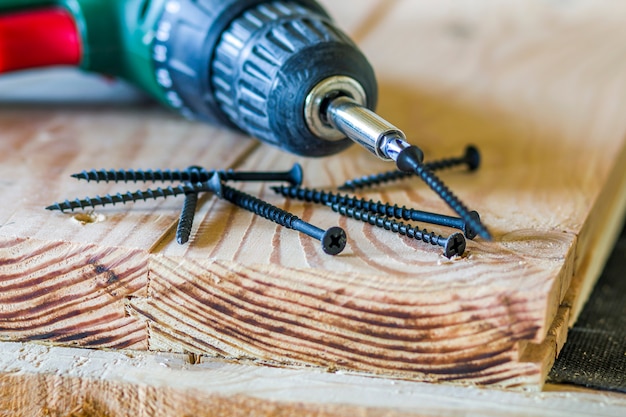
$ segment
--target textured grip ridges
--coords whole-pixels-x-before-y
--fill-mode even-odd
[[[350,43],[349,39],[328,24],[325,17],[316,14],[298,4],[286,2],[274,2],[260,5],[247,11],[232,23],[222,36],[213,61],[212,81],[217,101],[224,112],[235,125],[268,142],[278,145],[270,124],[268,101],[278,73],[288,60],[307,48],[326,42]]]

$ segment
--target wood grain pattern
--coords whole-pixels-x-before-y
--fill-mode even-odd
[[[203,221],[208,230],[197,234],[195,244],[210,250],[201,257],[172,243],[160,248],[160,256],[150,259],[150,293],[147,300],[134,299],[130,306],[150,322],[150,346],[157,350],[209,352],[235,358],[254,358],[275,364],[324,366],[329,369],[351,370],[438,381],[459,380],[508,386],[529,385],[540,386],[549,364],[542,365],[553,352],[531,363],[517,361],[524,353],[519,341],[542,343],[573,276],[576,236],[558,231],[529,229],[512,231],[501,236],[498,243],[470,242],[468,257],[446,260],[437,248],[389,235],[354,221],[336,218],[331,211],[295,202],[286,203],[293,213],[316,224],[344,226],[351,237],[347,251],[337,257],[324,256],[314,240],[286,230],[215,200]],[[344,156],[318,161],[304,161],[305,172],[315,172],[321,184],[335,184],[332,174],[345,169]],[[384,192],[369,192],[366,197],[382,198],[392,193],[399,204],[427,201],[428,192],[408,183]],[[288,156],[267,153],[250,156],[244,169],[266,169],[281,162],[287,167],[292,162]],[[245,189],[281,206],[285,200],[269,193],[263,185],[251,185]],[[451,174],[460,183],[474,180],[475,176]],[[223,264],[220,259],[233,259],[235,264]],[[361,157],[356,150],[348,153],[356,159]],[[265,227],[269,234],[253,233]],[[279,262],[283,268],[272,267]]]
[[[447,289],[424,288],[419,285],[412,286],[404,280],[387,281],[385,291],[373,292],[380,286],[378,277],[357,277],[347,285],[344,277],[316,271],[279,271],[271,267],[243,268],[233,264],[218,263],[192,266],[189,262],[182,267],[180,260],[158,258],[151,266],[152,277],[148,301],[133,300],[132,308],[150,321],[150,343],[155,349],[180,351],[182,345],[186,351],[198,353],[212,352],[226,357],[254,359],[275,364],[307,363],[333,370],[356,370],[401,377],[440,381],[469,380],[482,384],[527,384],[537,372],[532,364],[520,364],[512,371],[510,363],[517,360],[516,342],[533,338],[537,331],[526,317],[539,313],[530,310],[526,300],[517,300],[515,295],[503,302],[501,294],[487,294],[477,297],[473,288],[459,286],[452,296]],[[422,297],[414,297],[420,288]],[[513,374],[517,377],[515,382],[509,380]]]
[[[145,297],[148,279],[148,263],[151,247],[175,227],[178,209],[176,202],[160,201],[134,204],[135,211],[119,207],[68,214],[46,212],[43,208],[55,200],[78,196],[112,193],[139,185],[86,184],[69,178],[69,174],[91,167],[123,168],[129,166],[151,168],[157,166],[186,167],[190,151],[199,158],[231,163],[256,144],[243,138],[220,141],[226,133],[185,122],[161,111],[111,110],[99,116],[97,110],[37,108],[4,109],[0,113],[2,136],[0,143],[0,192],[5,203],[0,206],[0,339],[5,340],[33,340],[90,347],[148,349],[148,337],[145,323],[130,316],[127,311],[128,300],[140,296]],[[230,143],[241,144],[240,154],[229,150]],[[164,152],[157,158],[153,151]]]
[[[308,367],[408,379],[540,389],[549,366],[565,339],[567,323],[575,318],[608,253],[626,206],[626,148],[626,74],[622,69],[626,59],[622,43],[605,39],[626,39],[622,20],[626,7],[585,1],[573,3],[511,2],[495,5],[481,0],[470,10],[452,1],[324,2],[339,18],[346,17],[378,71],[381,84],[380,113],[406,130],[412,141],[424,149],[428,159],[460,154],[467,143],[474,143],[484,152],[481,170],[471,174],[456,170],[441,175],[470,207],[477,209],[496,237],[495,242],[469,241],[466,256],[447,260],[439,248],[403,238],[336,215],[327,209],[284,199],[273,194],[264,183],[239,186],[323,228],[340,224],[350,237],[346,251],[336,258],[323,254],[318,242],[203,194],[189,245],[179,246],[173,237],[181,199],[113,207],[78,215],[45,213],[41,207],[61,198],[128,189],[128,185],[90,185],[69,180],[67,174],[87,168],[182,168],[195,163],[211,168],[287,169],[297,160],[304,166],[306,185],[331,190],[346,179],[390,168],[356,147],[333,158],[302,160],[256,144],[237,134],[184,121],[163,112],[143,109],[3,109],[0,113],[0,198],[11,203],[0,206],[0,260],[0,276],[9,278],[0,300],[19,298],[28,284],[51,275],[50,285],[74,289],[98,317],[110,317],[108,332],[122,345],[133,340],[120,323],[145,330],[130,347],[251,360],[271,366]],[[419,181],[411,180],[361,192],[362,196],[449,214],[448,208]],[[25,306],[40,303],[36,291],[21,306],[8,308],[2,336],[14,341],[45,335],[56,320],[44,321]],[[65,288],[52,293],[48,311],[64,311],[72,305]],[[102,285],[111,270],[123,280],[111,302]],[[57,326],[68,334],[46,338],[55,343],[82,342],[61,320]],[[101,322],[83,344],[109,346],[100,339]],[[109,257],[99,270],[88,262],[96,255]],[[32,330],[20,330],[11,317],[31,323]],[[40,260],[33,254],[49,248],[50,260]],[[77,320],[84,327],[90,323],[91,312]]]
[[[184,355],[89,351],[84,349],[54,348],[29,344],[1,343],[0,348],[0,410],[12,410],[10,416],[98,417],[135,415],[139,417],[158,416],[240,416],[277,417],[281,416],[350,417],[355,416],[378,417],[450,417],[469,415],[518,417],[531,415],[539,417],[571,416],[576,417],[596,416],[621,417],[626,409],[626,396],[613,393],[595,393],[569,387],[550,387],[543,393],[511,392],[445,385],[375,379],[358,376],[326,373],[313,370],[291,370],[245,365],[213,360],[191,365]]]
[[[5,241],[0,244],[0,306],[0,332],[2,340],[41,340],[61,344],[93,347],[147,349],[146,325],[127,315],[125,303],[128,298],[145,295],[147,268],[146,255],[136,252],[111,248],[88,247],[50,242],[34,242],[28,239],[16,239],[12,242]]]

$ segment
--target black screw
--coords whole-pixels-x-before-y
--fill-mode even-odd
[[[192,174],[187,170],[103,170],[84,170],[81,172],[70,175],[76,179],[97,182],[160,182],[191,181]],[[205,182],[209,177],[205,169],[202,175]]]
[[[250,195],[223,184],[219,174],[213,176],[206,186],[217,195],[237,206],[259,215],[280,225],[303,233],[320,241],[324,252],[331,255],[336,255],[344,250],[347,240],[346,233],[341,227],[332,227],[325,231],[315,226],[300,219],[296,216],[288,212]]]
[[[193,226],[193,222],[198,201],[198,192],[190,192],[185,194],[185,200],[179,217],[179,221],[176,234],[176,239],[178,243],[182,245],[188,242],[191,232]],[[206,172],[202,167],[196,166],[189,166],[186,171],[189,175],[190,179],[197,182],[201,180]],[[194,187],[189,182],[187,186]]]
[[[464,235],[467,239],[472,240],[476,237],[477,233],[464,219],[457,217],[453,217],[440,214],[410,209],[395,207],[403,214],[401,216],[395,215],[392,217],[422,222],[444,226],[454,228],[463,231]],[[480,221],[479,213],[475,211],[471,211],[469,214],[471,218]],[[364,206],[364,208],[371,212],[375,211]]]
[[[443,182],[432,172],[427,169],[421,161],[421,152],[418,148],[411,146],[400,153],[396,161],[398,168],[404,171],[413,171],[459,215],[471,229],[486,240],[492,240],[492,237],[480,220],[473,216],[469,210]]]
[[[233,181],[256,181],[279,182],[286,182],[294,186],[301,186],[303,178],[303,173],[301,165],[296,162],[289,171],[279,172],[256,172],[234,171],[230,170],[226,171],[220,171],[220,177],[226,181],[232,180]]]
[[[301,166],[296,163],[289,171],[279,172],[251,172],[227,170],[225,171],[219,171],[207,170],[201,167],[194,166],[184,170],[90,170],[70,175],[80,180],[100,182],[174,182],[178,181],[183,182],[191,182],[195,183],[208,181],[215,172],[219,172],[223,180],[230,181],[257,181],[280,182],[287,182],[292,185],[299,186],[302,182],[303,175]]]
[[[185,200],[179,218],[176,235],[177,242],[182,245],[188,242],[191,232],[193,226],[193,222],[198,201],[198,192],[190,192],[185,195]],[[199,178],[203,169],[202,167],[195,166],[191,166],[185,171],[189,172],[192,178]],[[186,184],[190,186],[192,184]]]
[[[329,203],[335,204],[336,203],[348,207],[352,207],[385,216],[392,217],[399,219],[423,222],[455,228],[463,231],[467,239],[473,239],[476,235],[475,231],[461,218],[447,216],[389,204],[378,201],[368,200],[348,195],[337,194],[314,189],[280,186],[282,187],[271,187],[275,192],[289,198],[293,198],[304,201],[327,205]],[[469,214],[478,221],[480,218],[477,212],[473,211]]]
[[[407,172],[398,170],[394,170],[371,175],[347,181],[338,188],[341,190],[354,190],[377,185],[415,176],[415,172],[411,171]],[[480,165],[480,151],[474,146],[470,145],[466,147],[464,156],[443,159],[436,161],[425,163],[425,167],[431,171],[437,171],[458,166],[466,165],[469,171],[474,171],[478,169]]]
[[[185,199],[179,219],[176,235],[177,242],[182,245],[188,242],[190,237],[196,210],[198,199],[198,195],[196,192],[192,192],[185,195]]]
[[[427,169],[431,171],[437,171],[465,165],[470,172],[476,171],[480,166],[481,160],[481,156],[478,148],[472,145],[468,145],[465,150],[465,154],[459,157],[446,158],[439,160],[428,162],[424,164]]]
[[[57,210],[62,211],[89,208],[119,204],[123,204],[136,201],[172,197],[200,191],[208,191],[206,188],[202,190],[202,183],[195,186],[189,185],[180,185],[172,187],[152,189],[141,191],[123,193],[118,193],[114,195],[107,194],[106,196],[87,197],[84,199],[67,200],[64,202],[53,204],[45,208],[48,210]]]
[[[365,210],[343,206],[339,204],[331,204],[327,204],[336,212],[342,215],[353,218],[390,231],[418,240],[443,247],[445,257],[450,258],[456,255],[461,255],[465,252],[466,244],[465,239],[461,233],[455,233],[446,238],[436,234],[425,229],[421,230],[385,217],[370,213]]]

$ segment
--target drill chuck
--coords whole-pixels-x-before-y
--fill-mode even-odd
[[[374,72],[367,60],[350,39],[336,27],[323,9],[312,0],[277,1],[247,0],[176,0],[167,3],[158,25],[153,47],[156,77],[168,102],[186,116],[237,128],[286,151],[305,156],[323,156],[337,153],[353,143],[327,123],[320,123],[325,105],[336,96],[348,96],[369,109],[376,107],[377,87]],[[317,87],[338,79],[343,81],[335,84],[337,89],[311,94]]]

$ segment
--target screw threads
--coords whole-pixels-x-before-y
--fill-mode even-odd
[[[311,189],[302,187],[280,186],[271,187],[275,192],[284,196],[284,197],[296,199],[302,201],[325,205],[329,203],[338,203],[344,205],[350,204],[352,198],[346,195],[337,194],[316,189]]]
[[[272,187],[274,191],[287,197],[315,203],[329,205],[340,214],[358,219],[372,225],[434,245],[442,246],[447,257],[462,253],[465,249],[465,238],[458,232],[446,238],[424,229],[420,229],[392,219],[420,221],[461,229],[470,240],[478,233],[486,239],[491,239],[487,229],[483,226],[477,213],[468,209],[431,170],[442,169],[465,163],[471,171],[479,167],[480,157],[476,148],[468,147],[464,157],[444,159],[423,165],[421,151],[417,148],[410,146],[398,153],[396,163],[399,170],[367,177],[369,182],[376,181],[382,182],[408,176],[418,176],[462,217],[456,218],[362,198],[313,189],[301,188],[302,170],[299,164],[294,164],[291,170],[283,172],[260,172],[210,171],[198,166],[191,166],[184,170],[85,170],[72,176],[81,180],[100,182],[118,182],[181,181],[182,185],[105,195],[54,203],[45,209],[63,211],[90,208],[185,195],[185,201],[179,220],[176,238],[181,245],[189,240],[199,192],[212,192],[236,205],[284,227],[299,231],[321,241],[324,252],[334,255],[340,253],[346,246],[346,235],[342,228],[333,227],[325,231],[300,219],[296,216],[265,201],[223,184],[223,181],[272,181],[289,182],[290,186]]]
[[[446,158],[424,164],[427,169],[431,171],[437,171],[456,167],[457,166],[466,165],[469,171],[475,171],[480,167],[481,157],[479,149],[472,145],[468,145],[463,156],[458,157]]]
[[[433,171],[437,171],[441,170],[448,169],[458,166],[465,163],[465,158],[454,157],[452,158],[448,158],[430,162],[424,164],[429,170]]]
[[[337,204],[348,207],[352,207],[383,215],[406,220],[411,220],[411,213],[418,210],[409,209],[405,207],[401,207],[371,200],[367,200],[352,196],[327,192],[321,190],[295,187],[279,186],[281,187],[271,187],[274,191],[286,197],[308,202],[325,205],[332,204]]]
[[[141,200],[146,201],[150,199],[173,197],[186,194],[192,192],[197,192],[198,188],[188,185],[180,185],[174,187],[140,190],[134,192],[118,193],[113,195],[109,194],[103,196],[87,197],[83,199],[68,200],[50,205],[45,209],[62,211],[89,208],[94,208],[100,206],[106,206],[139,201]]]
[[[294,228],[294,223],[298,218],[298,217],[251,195],[245,193],[223,184],[223,198],[238,206],[287,228],[292,229]]]
[[[391,182],[417,175],[410,171],[393,170],[386,172],[365,176],[347,181],[338,188],[341,190],[355,190]],[[429,171],[437,171],[452,168],[466,164],[470,171],[475,171],[480,165],[480,154],[477,148],[471,145],[466,147],[465,154],[460,157],[447,158],[423,164]]]
[[[338,194],[315,189],[281,186],[272,188],[275,192],[289,198],[297,199],[303,201],[326,205],[329,204],[339,204],[348,207],[352,207],[380,215],[405,220],[409,220],[422,222],[455,228],[463,231],[467,239],[473,239],[476,235],[473,229],[467,225],[463,219],[414,209],[373,200],[368,200],[354,196]],[[479,220],[479,215],[474,211],[470,212],[472,218]]]
[[[198,174],[194,175],[189,170],[95,170],[83,171],[79,173],[70,175],[73,177],[80,180],[99,182],[149,182],[202,181],[207,181],[211,174],[202,169],[193,170]]]
[[[301,166],[296,163],[289,171],[267,172],[246,172],[229,170],[221,171],[207,170],[198,166],[192,166],[184,170],[84,170],[71,176],[80,180],[99,182],[189,182],[195,183],[208,181],[216,171],[219,173],[222,180],[243,181],[269,181],[287,182],[293,185],[297,186],[301,184],[303,175]]]
[[[337,188],[341,190],[355,190],[391,182],[413,176],[415,174],[396,170],[395,170],[385,172],[361,177],[346,181],[346,182]]]
[[[347,239],[345,231],[338,227],[332,227],[325,231],[311,224],[284,210],[270,204],[253,196],[223,184],[215,175],[208,183],[208,187],[217,195],[238,206],[282,226],[301,232],[320,241],[324,252],[331,255],[336,255],[342,252],[346,245]]]
[[[190,237],[198,201],[198,194],[194,192],[185,194],[184,205],[179,218],[179,222],[177,227],[176,238],[177,242],[182,245],[188,242]]]
[[[492,240],[492,237],[486,228],[480,221],[456,196],[434,173],[430,171],[423,165],[417,164],[415,167],[415,171],[418,176],[436,193],[455,211],[475,233],[487,240]]]
[[[415,228],[402,222],[400,222],[353,207],[347,207],[334,202],[334,204],[328,203],[332,210],[340,214],[398,234],[436,246],[440,246],[444,248],[444,255],[449,258],[455,255],[463,255],[465,248],[465,240],[460,233],[454,233],[451,237],[447,238],[424,229]],[[451,239],[453,239],[454,244],[451,244]]]

